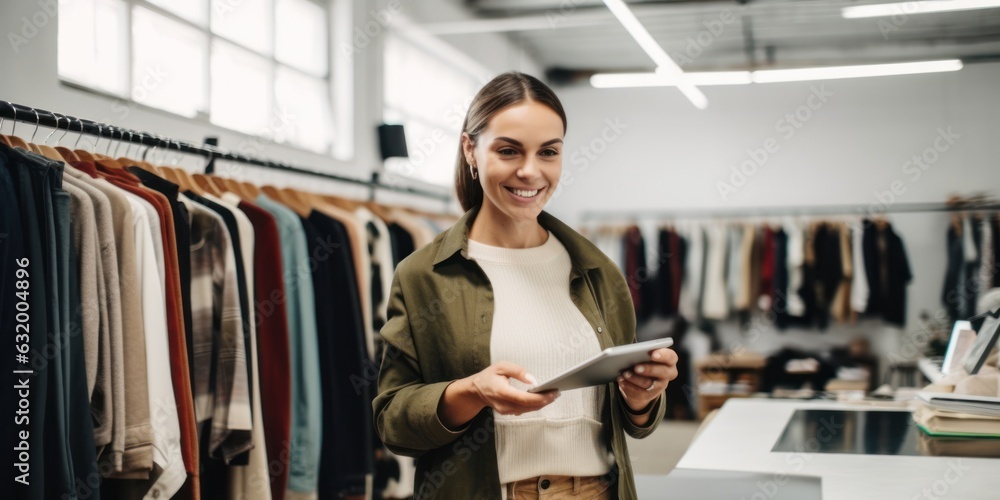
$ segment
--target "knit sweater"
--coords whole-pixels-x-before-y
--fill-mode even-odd
[[[477,262],[487,275],[494,291],[495,308],[491,337],[491,362],[508,361],[524,367],[540,383],[600,352],[600,346],[596,334],[569,296],[570,257],[568,251],[550,232],[545,243],[537,247],[518,249],[491,246],[469,239],[469,256]],[[614,458],[602,440],[600,412],[605,395],[603,386],[567,391],[545,408],[518,416],[495,414],[496,442],[500,483],[506,483],[545,474],[555,475],[591,476],[606,474],[610,469]],[[528,385],[511,378],[511,385],[519,389],[526,389]]]

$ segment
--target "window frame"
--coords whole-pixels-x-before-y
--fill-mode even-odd
[[[325,71],[319,76],[292,65],[281,62],[277,56],[277,16],[278,0],[271,0],[271,11],[269,16],[270,42],[270,54],[261,52],[223,35],[213,32],[212,27],[213,0],[205,0],[206,22],[204,26],[198,24],[147,0],[119,0],[125,7],[124,18],[124,94],[95,86],[64,75],[57,70],[57,77],[60,83],[69,87],[126,102],[133,106],[237,133],[243,135],[257,135],[216,123],[211,117],[212,97],[212,59],[214,42],[218,40],[263,59],[268,66],[268,90],[267,103],[270,115],[279,98],[276,94],[276,81],[279,68],[285,68],[299,74],[322,82],[327,94],[328,112],[331,138],[322,152],[299,144],[290,138],[280,143],[268,140],[274,144],[328,157],[350,160],[338,153],[353,152],[353,146],[337,143],[346,135],[340,133],[341,129],[350,125],[339,121],[335,102],[353,102],[352,98],[338,99],[340,89],[334,88],[334,67],[341,69],[343,65],[334,60],[336,56],[332,46],[338,22],[333,22],[333,12],[338,10],[337,2],[351,0],[301,0],[315,5],[321,9],[324,18],[326,45]],[[133,12],[136,7],[141,7],[151,12],[204,34],[205,38],[204,82],[201,90],[205,109],[197,111],[194,117],[183,115],[170,110],[133,100],[132,91],[135,86],[133,44]],[[353,64],[344,68],[353,73]],[[354,115],[351,109],[346,116]]]
[[[403,15],[399,14],[399,19],[386,34],[387,39],[392,36],[400,43],[404,43],[430,57],[467,76],[470,82],[475,82],[474,88],[478,89],[493,76],[485,66],[448,44],[411,21]],[[405,126],[409,122],[415,122],[433,130],[441,130],[447,133],[454,133],[461,128],[461,122],[454,126],[444,117],[427,117],[393,106],[388,96],[383,93],[383,107],[380,118],[386,122],[387,115],[391,113],[401,118],[400,120],[392,120],[393,123],[401,123]],[[437,184],[420,177],[390,171],[391,175],[399,175],[408,179]],[[387,57],[383,53],[383,74],[387,72],[385,66]],[[450,185],[450,178],[441,185]],[[413,165],[409,165],[401,170],[410,169]]]

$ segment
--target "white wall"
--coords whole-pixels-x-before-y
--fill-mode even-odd
[[[554,214],[576,225],[585,211],[661,211],[776,206],[797,207],[878,203],[875,193],[889,191],[895,181],[897,194],[889,203],[943,202],[949,194],[983,192],[997,195],[1000,184],[1000,100],[998,94],[1000,64],[975,64],[955,73],[816,82],[703,88],[710,102],[708,110],[697,111],[677,90],[668,88],[619,89],[557,88],[569,118],[562,185],[548,207]],[[947,214],[894,214],[890,219],[906,243],[915,277],[909,289],[910,304],[906,338],[878,325],[834,328],[831,332],[765,333],[752,349],[767,352],[789,343],[807,348],[819,348],[841,342],[855,333],[871,336],[882,355],[903,354],[908,338],[918,337],[920,311],[939,312],[945,262],[943,253]],[[764,148],[770,138],[772,151],[737,190],[721,197],[717,182],[731,182],[732,167],[751,159],[746,150]],[[906,162],[934,147],[939,129],[949,129],[958,136],[951,145],[939,139],[937,157],[918,177]],[[798,129],[789,129],[785,114],[798,111],[806,118]],[[831,94],[824,103],[813,97],[814,110],[807,108],[814,87]],[[727,328],[723,338],[738,342],[739,334]]]
[[[887,190],[898,179],[905,190],[896,202],[942,202],[949,193],[989,190],[995,194],[1000,181],[997,159],[1000,155],[1000,102],[997,84],[1000,80],[1000,63],[971,65],[954,73],[843,80],[702,88],[710,101],[708,110],[698,111],[677,90],[668,88],[598,89],[579,87],[557,89],[570,120],[564,159],[564,177],[569,183],[552,202],[552,209],[574,220],[584,209],[673,209],[842,204],[864,204],[875,202],[874,192]],[[721,197],[716,183],[729,180],[732,168],[749,159],[747,150],[762,148],[770,138],[778,148],[735,193]],[[905,161],[933,146],[939,128],[949,128],[960,137],[917,179],[903,171]],[[811,114],[798,131],[786,125],[785,115],[800,108]],[[807,108],[813,86],[832,94],[814,111]],[[615,139],[610,131],[604,141],[602,134],[615,120],[624,127]]]

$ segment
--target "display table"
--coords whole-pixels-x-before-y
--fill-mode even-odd
[[[904,408],[887,406],[893,403],[849,403],[756,399],[730,399],[695,440],[677,465],[677,469],[731,471],[766,473],[772,475],[776,485],[781,485],[787,476],[800,475],[821,477],[823,500],[902,500],[942,498],[969,500],[1000,499],[1000,459],[953,457],[878,455],[836,453],[814,453],[818,448],[831,448],[821,443],[831,431],[819,425],[795,437],[805,444],[800,452],[772,452],[792,415],[799,409],[830,410],[875,410],[908,411]],[[766,493],[772,488],[765,481],[760,490],[764,498],[774,497]],[[877,438],[881,434],[853,428],[869,438]],[[755,491],[746,491],[746,498],[754,498]],[[648,498],[640,491],[640,498]]]

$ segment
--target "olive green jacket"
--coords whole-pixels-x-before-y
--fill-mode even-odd
[[[380,331],[386,345],[378,378],[378,394],[373,402],[374,422],[381,440],[393,453],[416,458],[415,498],[472,499],[501,499],[492,409],[486,407],[461,431],[450,431],[439,419],[437,409],[444,390],[451,381],[477,373],[490,365],[490,337],[494,308],[493,290],[482,268],[468,257],[468,233],[478,209],[474,207],[449,229],[402,261],[394,274],[388,305],[388,321]],[[571,256],[570,294],[574,303],[591,324],[602,348],[635,342],[636,317],[626,281],[617,266],[586,238],[544,211],[537,220],[561,242]],[[622,396],[614,382],[608,384],[602,418],[605,440],[616,459],[611,475],[617,475],[617,499],[637,499],[625,433],[640,439],[652,433],[664,416],[663,396],[656,400],[648,425],[636,427],[624,413]]]

